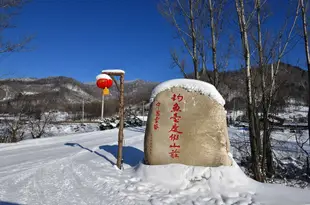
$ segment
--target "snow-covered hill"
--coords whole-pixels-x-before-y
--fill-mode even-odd
[[[207,167],[193,167],[177,164],[161,166],[147,166],[140,163],[143,158],[143,146],[144,128],[127,128],[125,132],[124,163],[124,170],[121,171],[115,168],[117,148],[117,129],[104,131],[70,135],[34,140],[27,140],[14,144],[0,144],[0,203],[32,204],[30,205],[42,204],[46,205],[53,204],[142,204],[233,204],[246,205],[250,204],[283,205],[302,205],[310,204],[310,197],[309,190],[293,188],[283,186],[258,183],[248,178],[236,164],[232,167],[211,168]],[[230,129],[230,135],[234,135],[234,139],[240,137],[237,129]]]
[[[68,77],[59,76],[55,77],[52,77],[36,79],[20,78],[0,79],[0,103],[4,103],[8,101],[16,101],[17,96],[22,94],[26,99],[31,100],[35,100],[40,101],[44,99],[53,100],[59,102],[59,109],[63,104],[70,103],[82,103],[82,101],[89,102],[99,101],[101,98],[101,94],[100,89],[97,88],[96,83],[83,83]],[[125,95],[135,97],[139,95],[149,95],[151,91],[158,83],[153,82],[149,82],[141,80],[135,80],[133,81],[125,81]],[[107,96],[107,99],[112,98],[117,98],[118,94],[117,87],[113,85],[109,96]]]

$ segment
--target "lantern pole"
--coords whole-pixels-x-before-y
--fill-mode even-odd
[[[102,96],[101,109],[101,119],[103,122],[104,108],[104,94],[102,89]]]

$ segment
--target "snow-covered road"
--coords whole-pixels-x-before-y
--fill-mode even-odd
[[[310,191],[289,188],[273,185],[262,185],[247,178],[238,167],[232,168],[196,168],[179,165],[156,166],[152,167],[138,164],[143,158],[143,146],[144,130],[140,128],[127,128],[125,132],[124,163],[125,172],[115,169],[117,146],[117,129],[104,131],[33,140],[27,140],[14,144],[0,144],[0,204],[8,202],[18,204],[29,204],[33,205],[40,204],[48,205],[73,204],[167,204],[237,204],[241,205],[256,204],[282,204],[293,205],[310,204]]]
[[[66,136],[24,141],[17,144],[0,145],[0,201],[18,202],[20,204],[106,204],[110,202],[118,204],[118,199],[125,200],[113,192],[118,192],[118,187],[124,183],[120,172],[111,165],[116,162],[115,158],[117,150],[117,130],[110,130],[103,132],[96,132]],[[124,150],[126,167],[137,165],[144,156],[142,150],[144,133],[139,132],[138,128],[134,131],[126,129],[125,136],[126,137]],[[136,145],[132,148],[130,145]],[[129,160],[125,158],[128,156]]]

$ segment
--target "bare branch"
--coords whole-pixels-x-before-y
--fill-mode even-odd
[[[188,76],[185,71],[185,66],[183,61],[183,63],[179,61],[179,59],[175,51],[171,51],[171,56],[175,65],[177,65],[180,69],[184,78],[188,78]]]
[[[285,52],[289,42],[290,42],[292,34],[296,25],[298,17],[299,17],[300,3],[299,1],[296,9],[294,20],[291,27],[287,38],[284,45],[283,49],[281,50],[279,55],[277,59],[276,66],[275,70],[273,74],[273,78],[271,84],[270,92],[269,95],[270,99],[272,98],[274,90],[275,82],[276,78],[278,74],[280,63],[283,56]],[[269,104],[269,109],[270,107],[270,102]]]
[[[28,2],[29,1],[21,0],[2,0],[0,3],[1,12],[0,17],[0,33],[7,29],[14,28],[16,27],[11,22],[12,18],[18,14],[18,10],[21,9],[24,4]],[[6,53],[17,52],[24,50],[25,50],[25,45],[29,43],[33,38],[34,37],[29,37],[25,38],[19,42],[14,42],[14,43],[8,40],[4,40],[2,39],[2,35],[0,35],[0,54]]]

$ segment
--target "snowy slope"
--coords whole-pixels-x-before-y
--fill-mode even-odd
[[[293,205],[310,204],[310,191],[276,185],[269,185],[257,183],[245,176],[238,166],[213,168],[201,167],[192,167],[176,164],[161,166],[149,166],[138,164],[143,157],[143,144],[144,130],[140,128],[127,128],[125,132],[124,163],[124,171],[117,170],[114,165],[116,161],[117,143],[117,129],[104,131],[33,140],[28,140],[13,144],[0,144],[0,201],[21,204],[67,204],[178,204],[244,204]]]

